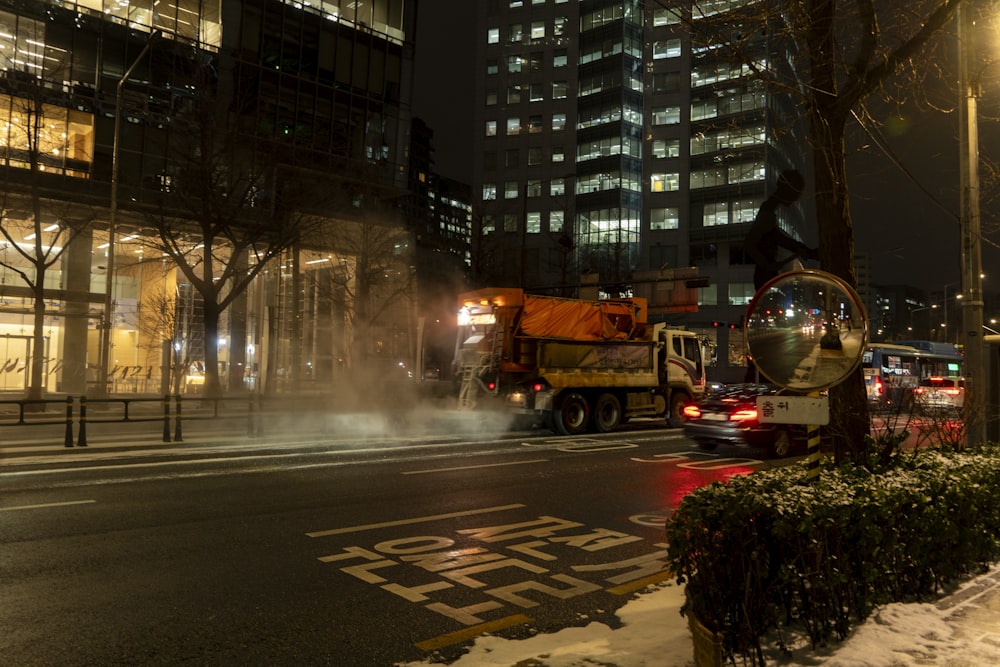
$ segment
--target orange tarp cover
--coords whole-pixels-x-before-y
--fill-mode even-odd
[[[620,339],[626,341],[635,330],[637,324],[645,321],[644,299],[614,301],[587,301],[525,295],[520,330],[525,334],[538,337],[578,340]]]

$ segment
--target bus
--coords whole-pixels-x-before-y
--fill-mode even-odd
[[[914,340],[891,343],[869,343],[862,358],[862,364],[869,403],[883,407],[909,407],[913,389],[919,385],[920,381],[929,377],[959,378],[963,376],[964,357],[961,351],[953,344]]]

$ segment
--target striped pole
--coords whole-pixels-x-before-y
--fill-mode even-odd
[[[809,425],[808,428],[807,483],[814,483],[819,479],[820,465],[820,427],[815,425]]]

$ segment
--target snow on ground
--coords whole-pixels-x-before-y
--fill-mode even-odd
[[[843,642],[814,652],[805,647],[795,649],[791,657],[772,656],[772,665],[821,665],[828,667],[981,667],[1000,663],[1000,569],[996,568],[966,583],[960,588],[962,603],[943,609],[932,603],[894,604],[881,608]],[[616,612],[623,625],[616,629],[597,622],[523,640],[509,640],[494,636],[479,636],[466,654],[450,665],[462,667],[694,667],[693,650],[686,620],[678,613],[683,602],[683,587],[671,582],[639,594]],[[397,667],[416,667],[437,664],[430,662],[413,662]]]

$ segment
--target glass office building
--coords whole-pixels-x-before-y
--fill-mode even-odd
[[[652,306],[652,316],[701,330],[715,351],[716,365],[737,368],[745,363],[741,340],[730,344],[729,323],[738,323],[753,293],[752,268],[742,249],[742,238],[782,169],[806,165],[802,129],[791,98],[768,89],[746,64],[735,63],[718,49],[692,39],[692,28],[704,22],[722,23],[733,10],[754,3],[732,0],[696,3],[593,0],[491,0],[478,4],[474,195],[476,204],[473,255],[480,263],[478,281],[567,296],[581,295],[581,283],[595,282],[600,296],[655,295],[657,271],[695,266],[710,284],[698,288],[698,313],[677,314]],[[790,72],[788,44],[766,25],[744,46],[755,64],[770,72]],[[804,211],[795,206],[781,223],[795,231]]]
[[[208,345],[217,348],[223,382],[231,388],[279,388],[294,381],[330,385],[357,356],[383,355],[387,364],[412,356],[412,301],[379,315],[357,303],[385,302],[387,295],[406,291],[410,246],[396,202],[406,190],[415,8],[402,0],[302,3],[277,0],[149,2],[9,2],[0,13],[0,177],[3,181],[0,265],[0,392],[27,388],[29,358],[44,355],[43,391],[82,394],[102,385],[115,392],[197,391]],[[290,245],[222,314],[218,335],[208,340],[199,322],[204,305],[190,278],[157,248],[157,227],[186,230],[192,253],[206,237],[185,200],[197,180],[176,152],[192,144],[191,120],[197,107],[217,122],[216,141],[239,149],[240,160],[220,168],[232,182],[251,171],[256,183],[243,208],[270,211],[271,221],[315,217],[319,231]],[[377,251],[385,278],[358,284],[371,269],[358,258]],[[35,283],[44,286],[45,309],[39,346]],[[322,190],[323,197],[280,198],[293,187]],[[364,229],[384,229],[378,250]],[[218,257],[226,258],[225,234],[219,234]],[[230,257],[252,270],[253,257]],[[104,368],[100,362],[102,345],[110,351]],[[176,385],[167,376],[182,363]]]

